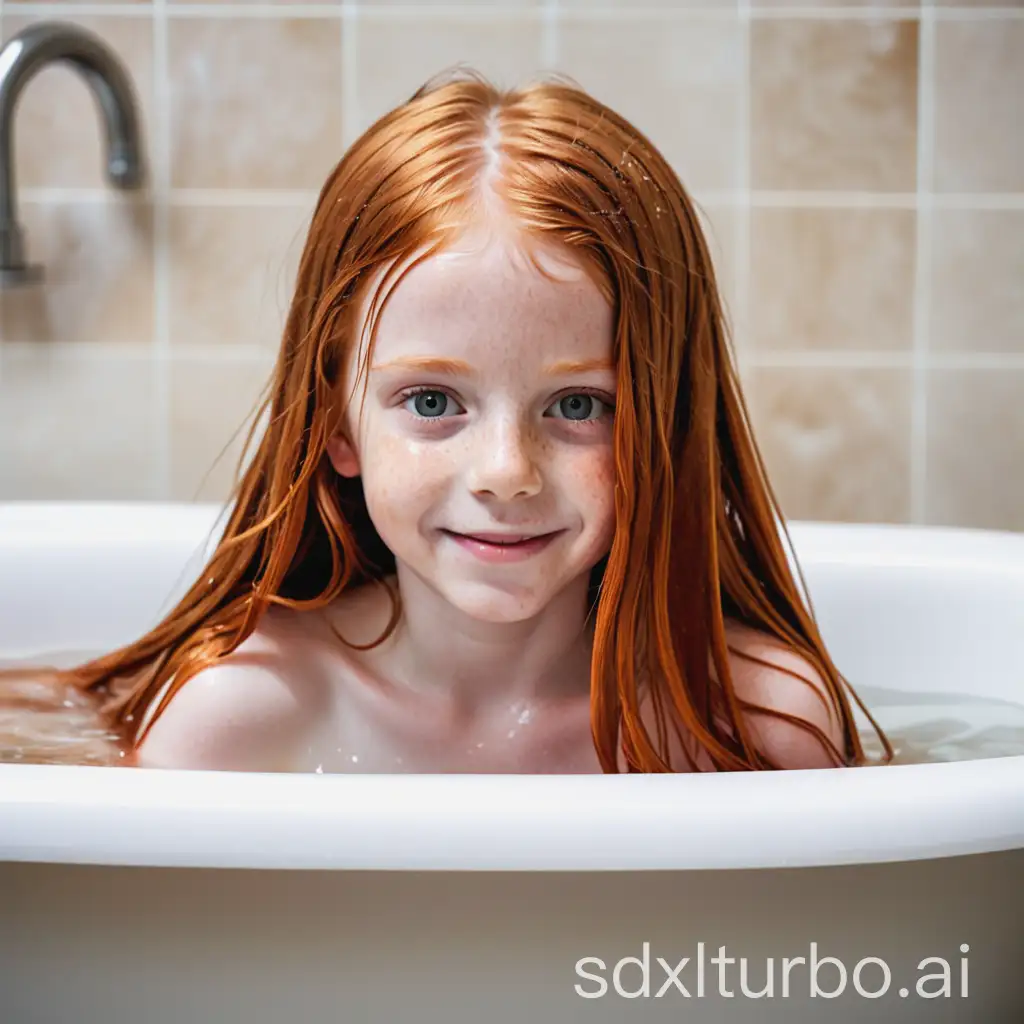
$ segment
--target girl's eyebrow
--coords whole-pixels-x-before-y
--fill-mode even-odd
[[[472,366],[463,360],[428,356],[410,356],[398,358],[382,364],[376,364],[371,367],[371,372],[382,372],[398,370],[415,370],[454,376],[462,376],[477,379],[480,373]],[[554,377],[598,371],[614,370],[612,362],[606,359],[590,359],[588,360],[563,360],[546,367],[544,371],[545,375]]]

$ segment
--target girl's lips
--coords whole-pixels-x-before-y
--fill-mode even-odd
[[[480,560],[491,563],[517,562],[531,557],[545,548],[561,531],[538,535],[512,543],[506,542],[510,535],[486,534],[464,535],[445,530],[443,532],[462,548]],[[486,539],[501,537],[506,543],[496,543]]]

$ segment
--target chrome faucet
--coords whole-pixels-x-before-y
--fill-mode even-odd
[[[24,87],[41,68],[55,62],[66,62],[81,74],[98,104],[105,126],[108,181],[118,189],[134,189],[144,184],[144,175],[137,105],[130,78],[121,61],[108,45],[95,35],[75,25],[57,22],[34,23],[9,40],[0,52],[0,288],[39,281],[43,268],[26,264],[23,234],[17,222],[13,146],[13,121],[17,101]]]

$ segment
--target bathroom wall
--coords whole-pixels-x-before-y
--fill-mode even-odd
[[[62,67],[42,72],[22,97],[15,134],[21,215],[32,257],[47,268],[43,287],[0,295],[0,498],[207,499],[223,496],[238,449],[231,436],[247,417],[270,368],[315,191],[348,142],[440,68],[465,60],[507,85],[552,68],[566,72],[653,135],[703,207],[717,253],[758,435],[787,515],[798,518],[914,522],[1024,529],[1024,2],[993,9],[973,0],[838,3],[821,0],[508,0],[504,3],[278,2],[24,3],[2,0],[0,26],[5,39],[31,21],[51,17],[83,23],[113,44],[132,70],[143,112],[151,184],[142,195],[114,195],[102,181],[99,123],[83,85]]]

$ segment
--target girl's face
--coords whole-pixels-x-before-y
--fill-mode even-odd
[[[395,559],[453,605],[474,618],[496,623],[533,617],[569,584],[580,581],[609,550],[614,530],[614,469],[612,427],[617,381],[612,365],[613,315],[609,303],[567,251],[540,249],[542,263],[559,280],[549,281],[531,266],[508,235],[486,230],[468,235],[456,246],[420,264],[397,286],[381,316],[361,416],[357,353],[352,352],[347,426],[355,445],[333,438],[328,452],[338,473],[361,476],[369,514]],[[474,542],[472,538],[532,538],[528,543],[508,546]],[[369,340],[362,337],[360,359]]]

